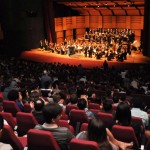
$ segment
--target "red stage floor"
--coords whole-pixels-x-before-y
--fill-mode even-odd
[[[49,52],[50,51],[44,51],[40,49],[31,49],[33,50],[25,51],[21,54],[21,58],[28,60],[30,60],[38,62],[55,63],[67,64],[72,65],[78,65],[80,64],[85,68],[102,67],[104,60],[106,60],[106,58],[102,58],[99,60],[98,60],[95,58],[85,58],[83,54],[76,54],[71,56],[58,54]],[[124,67],[136,66],[142,64],[150,63],[150,58],[148,57],[143,56],[142,52],[132,51],[131,55],[127,55],[127,60],[126,60],[123,62],[119,62],[114,59],[110,61],[108,61],[109,66],[112,67],[112,66],[117,67],[126,68]]]

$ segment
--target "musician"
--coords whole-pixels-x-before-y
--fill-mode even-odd
[[[89,46],[88,52],[89,54],[89,58],[92,58],[93,50],[93,45]]]

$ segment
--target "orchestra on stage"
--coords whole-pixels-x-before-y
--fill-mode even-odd
[[[131,55],[131,50],[136,47],[134,47],[133,43],[135,39],[135,36],[134,31],[127,29],[100,29],[98,28],[94,30],[90,30],[84,34],[82,38],[74,39],[76,40],[72,39],[67,40],[65,39],[63,43],[52,43],[45,39],[40,41],[40,47],[44,50],[54,53],[71,56],[72,55],[76,54],[81,53],[85,56],[84,57],[100,59],[103,57],[106,57],[108,61],[115,59],[122,62],[127,59],[127,54]]]

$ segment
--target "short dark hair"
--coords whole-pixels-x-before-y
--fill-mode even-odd
[[[106,111],[108,111],[112,109],[112,102],[109,100],[104,100],[103,103],[103,109]]]
[[[40,97],[38,100],[37,98],[34,102],[34,107],[36,111],[42,111],[42,110],[44,106],[44,102]]]
[[[8,93],[7,98],[12,101],[18,100],[19,98],[19,94],[18,90],[14,89],[11,89]]]
[[[59,115],[62,113],[62,108],[59,104],[55,103],[50,103],[48,104],[43,107],[43,112],[42,110],[45,120],[46,123],[51,123],[52,121],[52,119],[54,119]]]
[[[80,110],[84,110],[87,106],[87,103],[85,99],[83,98],[79,98],[78,101],[77,105]]]

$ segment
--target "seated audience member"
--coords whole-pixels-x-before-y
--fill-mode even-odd
[[[141,100],[138,98],[133,98],[131,101],[132,105],[131,103],[132,107],[131,112],[131,116],[140,117],[142,119],[143,123],[145,126],[146,127],[148,127],[149,123],[149,117],[147,113],[148,112],[143,111],[142,109],[143,105],[142,100]]]
[[[65,100],[62,98],[60,93],[57,93],[53,95],[53,101],[54,103],[58,103],[63,109],[64,113],[66,111],[66,107],[64,103],[65,103]]]
[[[7,100],[14,101],[15,101],[17,105],[20,109],[22,111],[24,111],[24,105],[22,101],[22,97],[18,90],[14,89],[11,89],[8,93],[7,98],[9,99]]]
[[[70,102],[66,105],[77,105],[78,99],[77,95],[75,94],[71,94],[70,97],[69,101],[70,99]]]
[[[34,116],[38,122],[39,124],[43,124],[45,121],[42,110],[44,106],[44,101],[43,100],[39,98],[40,99],[38,99],[33,102],[34,108],[33,107],[34,110],[32,112]]]
[[[79,139],[93,141],[97,142],[99,146],[100,150],[118,150],[119,148],[122,149],[127,149],[125,148],[130,147],[132,146],[132,142],[130,143],[126,143],[119,141],[114,138],[112,134],[109,130],[109,129],[106,128],[104,124],[100,119],[101,118],[96,117],[96,118],[91,119],[89,122],[87,131],[83,131],[78,134],[77,134],[76,138]]]
[[[91,119],[95,117],[95,114],[89,110],[87,104],[87,100],[83,98],[79,98],[78,101],[77,105],[80,110],[84,110],[89,120],[90,119]]]
[[[0,143],[0,150],[13,150],[13,147],[12,149],[11,145],[1,142]],[[2,132],[4,124],[4,121],[2,116],[0,114],[0,142],[1,140]]]
[[[117,124],[124,126],[129,126],[133,127],[134,130],[137,138],[139,142],[140,143],[141,143],[142,129],[141,125],[140,124],[140,123],[132,121],[131,112],[129,104],[125,102],[120,102],[117,107],[116,112],[116,117],[115,115],[116,123]]]
[[[61,117],[62,112],[62,108],[59,104],[55,103],[51,103],[46,105],[43,107],[43,114],[45,119],[45,123],[42,125],[36,125],[35,128],[36,129],[48,131],[50,131],[53,135],[61,149],[62,150],[68,150],[69,143],[72,138],[74,138],[74,136],[68,128],[64,127],[60,127],[59,128],[58,123]]]
[[[106,99],[107,100],[103,100],[102,105],[102,110],[101,111],[103,112],[113,114],[111,115],[115,116],[115,111],[113,110],[112,103],[111,101]]]

